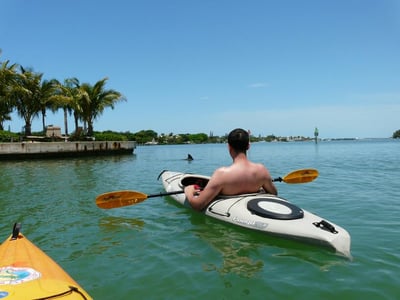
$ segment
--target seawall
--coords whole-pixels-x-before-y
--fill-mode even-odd
[[[9,159],[47,158],[61,157],[106,155],[110,155],[133,154],[136,145],[136,141],[78,141],[76,142],[30,142],[8,143],[0,143],[0,160]]]

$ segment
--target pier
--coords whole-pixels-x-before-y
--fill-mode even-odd
[[[70,157],[92,156],[101,155],[114,155],[133,154],[136,145],[136,141],[87,141],[65,142],[22,142],[0,143],[0,160],[22,159],[43,158]]]

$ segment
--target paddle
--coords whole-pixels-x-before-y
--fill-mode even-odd
[[[305,183],[313,181],[314,179],[318,177],[318,171],[315,169],[302,169],[291,172],[282,178],[280,177],[273,180],[274,181],[279,181],[279,182],[283,181],[286,183],[290,184],[294,184]]]
[[[115,208],[132,205],[142,202],[148,198],[165,196],[184,193],[184,190],[178,191],[170,192],[148,195],[137,191],[125,190],[117,191],[105,193],[100,195],[96,197],[96,204],[99,208],[108,209]]]
[[[148,198],[159,197],[171,195],[184,193],[184,190],[161,193],[153,194],[148,195],[137,191],[125,190],[117,191],[105,193],[100,195],[96,197],[96,205],[100,208],[105,209],[109,209],[132,205],[142,202]],[[318,171],[315,169],[303,169],[294,171],[288,174],[282,178],[280,177],[273,179],[273,181],[284,182],[290,184],[306,183],[312,181],[318,177]]]

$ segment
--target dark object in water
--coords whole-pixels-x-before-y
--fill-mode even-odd
[[[193,159],[194,158],[190,155],[192,154],[188,154],[187,159],[188,161],[192,161]]]

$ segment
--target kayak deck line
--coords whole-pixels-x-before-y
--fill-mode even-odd
[[[33,300],[42,300],[53,299],[61,297],[70,295],[75,292],[81,296],[83,297],[81,298],[87,300],[86,296],[80,291],[78,287],[74,286],[69,286],[69,290],[62,292],[58,294],[53,295],[44,297],[42,298],[36,298]]]

